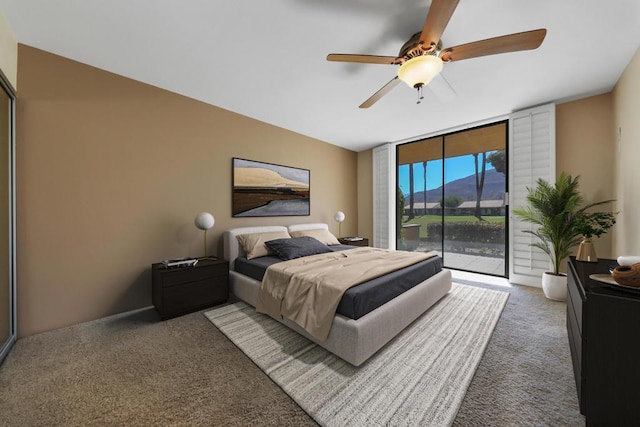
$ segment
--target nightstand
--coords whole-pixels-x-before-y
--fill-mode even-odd
[[[346,245],[358,246],[362,246],[364,247],[369,246],[369,242],[367,238],[357,238],[360,240],[351,240],[349,239],[354,239],[354,237],[344,237],[342,238],[338,238],[338,240],[341,244]]]
[[[229,293],[229,265],[227,261],[220,259],[201,259],[195,266],[164,268],[162,263],[152,264],[152,301],[163,320],[189,313],[227,301]]]

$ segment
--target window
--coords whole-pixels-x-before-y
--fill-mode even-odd
[[[507,222],[505,204],[507,185],[507,121],[493,124],[408,143],[397,146],[397,200],[396,245],[397,249],[413,251],[435,251],[441,254],[446,267],[506,277],[507,267]]]

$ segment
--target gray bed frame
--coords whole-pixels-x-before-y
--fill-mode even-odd
[[[302,328],[288,319],[276,319],[295,331],[353,365],[358,367],[450,291],[452,284],[450,270],[443,270],[357,320],[336,314],[334,321],[327,340],[320,341],[312,337]],[[277,231],[293,231],[309,229],[328,228],[327,224],[321,223],[299,224],[288,226],[267,226],[234,228],[224,232],[224,258],[230,263],[230,291],[239,299],[255,307],[260,286],[259,281],[234,271],[234,262],[237,257],[244,255],[236,236],[243,234]]]

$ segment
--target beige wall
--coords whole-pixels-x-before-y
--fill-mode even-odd
[[[640,125],[640,48],[625,70],[615,87],[613,92],[614,132],[616,143],[612,146],[612,150],[615,154],[612,172],[614,176],[614,194],[618,202],[617,208],[621,211],[616,229],[613,235],[613,252],[616,256],[623,255],[640,255]],[[618,130],[620,130],[620,136],[618,144]]]
[[[17,88],[17,42],[3,15],[0,13],[0,68],[15,90]]]
[[[336,234],[338,229],[332,215],[342,209],[348,216],[342,227],[344,234],[357,234],[357,154],[280,128],[26,46],[20,45],[18,69],[20,82],[17,117],[18,296],[19,336],[27,335],[151,305],[150,264],[174,257],[202,255],[202,232],[193,227],[193,217],[202,210],[212,212],[217,221],[208,235],[209,252],[221,254],[221,233],[227,228],[260,224],[287,224],[312,221],[328,222]],[[251,218],[231,218],[231,157],[237,157],[311,169],[311,217]]]
[[[602,95],[585,98],[580,100],[557,105],[556,112],[556,170],[558,175],[562,172],[575,176],[580,175],[579,189],[584,197],[586,203],[614,199],[613,182],[614,147],[613,130],[613,98],[610,92]],[[594,240],[597,255],[602,258],[610,258],[612,254],[612,230],[600,238]],[[601,209],[615,209],[615,203],[598,208]]]

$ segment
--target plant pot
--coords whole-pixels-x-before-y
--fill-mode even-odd
[[[545,296],[549,299],[557,301],[566,301],[567,295],[567,278],[566,274],[561,273],[557,276],[552,273],[546,272],[542,274],[542,286]]]
[[[589,262],[598,262],[594,245],[589,237],[584,237],[579,246],[576,256],[576,261]]]

